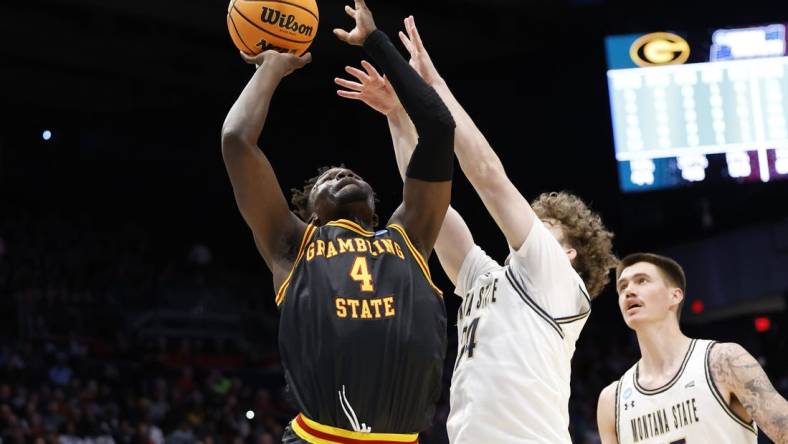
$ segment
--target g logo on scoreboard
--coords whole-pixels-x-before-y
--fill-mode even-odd
[[[686,40],[679,36],[671,33],[663,32],[655,32],[640,37],[634,41],[630,48],[630,56],[633,62],[641,67],[662,65],[679,64],[686,62],[690,54],[690,47]]]

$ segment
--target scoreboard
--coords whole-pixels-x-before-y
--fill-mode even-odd
[[[606,39],[608,66],[607,74],[616,158],[618,162],[620,188],[626,192],[685,186],[698,183],[743,182],[765,182],[788,178],[788,62],[784,24],[758,27],[717,30],[710,35],[665,32],[637,35],[613,36]]]

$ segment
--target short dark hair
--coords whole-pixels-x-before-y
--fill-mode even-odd
[[[684,270],[678,262],[668,257],[652,253],[643,253],[641,252],[628,255],[622,259],[616,269],[616,282],[619,279],[624,269],[640,262],[649,263],[657,267],[663,277],[671,285],[681,289],[686,299],[686,278]],[[685,299],[684,298],[677,308],[677,316],[680,320]]]

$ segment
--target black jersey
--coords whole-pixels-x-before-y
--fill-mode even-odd
[[[338,220],[320,227],[308,226],[291,273],[278,292],[276,301],[281,311],[279,346],[287,382],[298,406],[306,417],[323,425],[350,430],[371,428],[371,433],[416,433],[429,427],[441,390],[441,379],[447,343],[445,308],[441,292],[432,283],[426,262],[412,244],[402,226],[394,225],[373,233],[348,220]]]

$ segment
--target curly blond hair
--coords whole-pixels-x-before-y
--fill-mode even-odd
[[[593,298],[599,295],[609,281],[609,271],[618,265],[618,260],[612,251],[612,243],[613,233],[606,229],[599,215],[591,210],[579,197],[567,192],[551,192],[542,194],[533,202],[532,207],[538,217],[543,221],[555,221],[560,225],[564,238],[559,240],[569,245],[577,251],[577,256],[573,263],[575,269],[584,281],[589,294]]]

